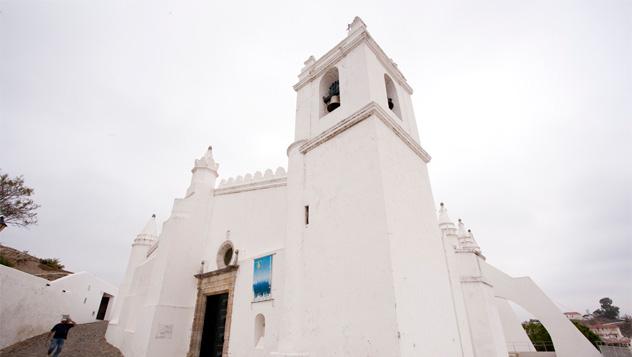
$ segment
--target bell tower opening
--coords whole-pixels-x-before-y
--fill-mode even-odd
[[[396,88],[391,78],[386,74],[384,74],[385,87],[386,91],[388,108],[400,119],[402,119],[401,110]]]
[[[339,76],[338,67],[332,67],[322,77],[320,82],[319,93],[322,100],[320,107],[320,113],[319,117],[322,117],[340,107],[341,102]]]

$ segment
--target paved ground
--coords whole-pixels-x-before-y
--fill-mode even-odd
[[[102,321],[91,323],[78,325],[69,331],[68,340],[65,342],[61,356],[66,357],[123,357],[119,350],[106,342],[104,335],[107,327],[107,322]],[[48,344],[46,342],[46,333],[26,340],[0,350],[0,357],[43,357],[47,355]]]

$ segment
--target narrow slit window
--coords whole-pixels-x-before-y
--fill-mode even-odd
[[[305,206],[305,225],[308,225],[309,223],[309,206],[307,206],[309,205]]]

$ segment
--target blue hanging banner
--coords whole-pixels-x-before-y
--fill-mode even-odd
[[[271,292],[271,280],[272,258],[272,254],[264,257],[258,258],[254,260],[253,288],[255,300],[262,300],[266,299],[270,296]]]

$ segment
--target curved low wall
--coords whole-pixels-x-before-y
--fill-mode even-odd
[[[72,274],[54,281],[49,281],[0,264],[0,349],[41,333],[49,331],[52,326],[60,320],[63,314],[70,314],[74,321],[78,323],[84,323],[96,321],[96,315],[104,293],[114,297],[118,293],[116,287],[89,273],[83,272]],[[113,297],[108,304],[108,311],[112,305]],[[105,319],[109,317],[107,311]]]

